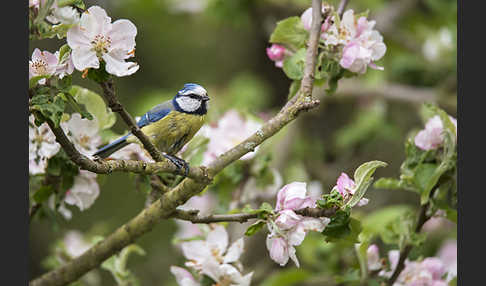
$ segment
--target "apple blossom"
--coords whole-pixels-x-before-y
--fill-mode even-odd
[[[241,265],[238,260],[243,251],[244,245],[243,237],[237,240],[228,248],[228,234],[223,226],[219,225],[214,225],[212,230],[207,235],[206,240],[196,240],[185,242],[181,244],[184,256],[189,260],[184,264],[194,269],[200,273],[206,275],[221,285],[250,285],[250,283],[253,272],[246,275],[242,276],[240,272],[236,267],[241,269]]]
[[[79,23],[70,28],[67,32],[67,42],[72,50],[72,57],[74,66],[77,70],[84,71],[85,69],[92,68],[99,69],[101,59],[106,63],[106,71],[111,74],[118,76],[125,76],[133,74],[139,69],[139,65],[134,62],[126,62],[125,60],[134,56],[135,46],[135,38],[137,31],[135,26],[130,20],[122,19],[111,23],[111,18],[107,16],[106,11],[98,6],[92,6],[82,14]]]
[[[33,52],[31,59],[29,62],[29,79],[36,76],[48,76],[53,75],[56,71],[58,62],[57,57],[53,54],[47,51],[40,51],[37,47]],[[38,81],[39,84],[45,84],[47,79],[43,78]]]
[[[296,251],[294,246],[300,245],[303,241],[308,231],[313,231],[322,232],[330,221],[330,218],[309,218],[298,215],[293,211],[307,207],[315,207],[317,198],[306,195],[306,183],[294,182],[286,185],[278,192],[275,210],[278,211],[278,216],[274,221],[269,219],[267,226],[270,232],[266,240],[266,246],[269,251],[271,259],[283,266],[288,262],[289,258],[293,260],[295,264],[299,267],[299,262],[296,256]]]
[[[261,127],[261,124],[252,119],[246,119],[239,114],[236,110],[229,110],[221,117],[216,126],[210,126],[207,131],[207,136],[210,140],[208,144],[207,149],[203,157],[203,165],[207,165],[216,158],[233,147],[240,143],[255,132]],[[246,160],[253,158],[259,147],[256,147],[254,151],[246,154],[239,159]]]
[[[78,175],[74,178],[74,182],[72,187],[67,191],[64,200],[64,202],[70,205],[75,205],[82,211],[86,210],[92,205],[99,195],[100,191],[99,186],[96,180],[97,174],[84,170],[80,170]]]
[[[62,200],[57,208],[57,212],[61,214],[66,220],[70,220],[72,217],[72,212],[65,206],[65,202],[63,201]],[[55,200],[56,196],[55,194],[51,194],[48,199],[47,204],[50,209],[54,211],[56,211]]]
[[[275,66],[282,68],[283,66],[283,62],[285,55],[286,50],[284,46],[276,44],[273,44],[272,46],[266,49],[267,56],[273,61],[275,62]]]
[[[349,177],[346,173],[342,172],[340,176],[337,181],[336,185],[334,188],[338,190],[342,197],[346,200],[353,196],[355,192],[356,185],[354,181],[351,179]],[[370,199],[364,198],[363,198],[355,205],[358,206],[363,206],[368,204],[369,200]]]
[[[79,113],[72,113],[70,119],[66,122],[62,122],[61,125],[62,129],[65,131],[80,153],[87,156],[91,156],[97,149],[97,148],[101,143],[101,138],[98,132],[99,131],[99,127],[97,119],[90,120],[82,117]]]
[[[444,139],[443,134],[443,126],[442,121],[439,116],[440,115],[435,115],[426,122],[425,129],[418,132],[414,139],[415,145],[419,148],[423,150],[431,150],[439,148],[443,143]],[[456,137],[457,135],[457,120],[449,115],[450,119],[455,126],[456,130]]]
[[[60,149],[60,145],[56,142],[56,138],[50,129],[47,123],[43,123],[43,124],[37,127],[34,123],[34,116],[30,114],[29,119],[29,173],[33,175],[38,174],[44,173],[47,166],[47,160],[56,154]]]

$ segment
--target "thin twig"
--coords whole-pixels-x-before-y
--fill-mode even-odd
[[[203,223],[205,224],[219,222],[238,222],[243,223],[249,220],[258,218],[258,213],[248,213],[226,214],[216,214],[204,216],[198,216],[198,210],[190,210],[186,211],[176,209],[178,210],[174,211],[171,217],[176,218],[182,220],[190,221],[193,223]],[[335,214],[336,210],[335,208],[330,209],[312,208],[303,208],[305,209],[296,210],[295,213],[304,216],[317,218],[320,217],[330,217]]]
[[[413,247],[413,245],[412,244],[408,244],[404,246],[404,247],[400,252],[400,254],[398,262],[396,267],[392,275],[388,281],[387,280],[387,285],[392,286],[397,279],[404,268],[405,266],[405,261]],[[425,223],[425,222],[431,217],[427,216],[427,212],[429,205],[429,203],[428,203],[421,206],[419,215],[415,229],[415,233],[419,233],[421,231],[422,227]]]
[[[149,231],[162,219],[170,217],[177,207],[183,204],[193,196],[201,192],[209,183],[198,182],[190,178],[186,178],[174,188],[165,194],[151,205],[146,208],[138,215],[116,230],[110,235],[90,248],[81,255],[69,262],[31,281],[29,285],[34,286],[44,285],[55,286],[65,285],[76,280],[84,274],[100,265],[103,261],[133,242],[138,238]],[[244,155],[253,150],[267,139],[275,134],[292,121],[303,111],[307,111],[319,105],[319,101],[311,98],[313,79],[313,73],[316,60],[321,18],[320,13],[321,0],[313,0],[313,6],[319,14],[312,20],[310,40],[308,46],[303,84],[310,82],[310,88],[302,91],[293,105],[285,106],[278,114],[267,122],[256,132],[244,141],[215,159],[208,167],[208,176],[214,176],[224,168]],[[315,55],[312,59],[309,55]]]
[[[182,175],[184,171],[179,169],[168,160],[153,163],[135,160],[92,160],[78,151],[60,127],[56,127],[52,121],[47,120],[48,125],[56,137],[56,140],[61,146],[71,160],[83,169],[100,174],[108,174],[114,172],[129,172],[143,174],[151,174],[167,172]],[[205,166],[199,167],[190,167],[187,176],[196,180],[210,182],[211,178],[208,176]]]

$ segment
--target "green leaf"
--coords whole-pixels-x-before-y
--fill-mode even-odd
[[[245,232],[246,237],[247,236],[251,236],[253,235],[265,226],[266,222],[263,220],[258,220],[258,221],[249,226]]]
[[[34,193],[33,198],[36,203],[41,203],[48,199],[51,194],[53,193],[54,189],[52,185],[45,185],[43,186],[42,186]]]
[[[110,272],[113,276],[117,283],[121,285],[139,285],[138,279],[134,276],[132,272],[126,268],[127,259],[131,253],[135,253],[141,255],[145,255],[145,251],[139,246],[135,244],[132,244],[122,249],[123,250],[118,254],[114,255],[102,263],[101,268],[106,270]]]
[[[414,177],[415,185],[419,188],[421,196],[421,204],[427,203],[432,189],[438,179],[435,175],[435,172],[437,168],[437,164],[425,163],[427,164],[422,164],[418,166],[415,170]],[[433,185],[430,184],[433,183]]]
[[[54,96],[54,97],[48,94],[38,94],[33,97],[30,102],[32,110],[35,110],[40,112],[44,118],[49,119],[54,123],[56,127],[59,127],[60,121],[63,115],[65,107],[65,102],[60,95]]]
[[[339,241],[351,243],[355,243],[359,242],[358,237],[362,229],[360,221],[356,219],[350,217],[350,212],[348,211],[338,210],[334,216],[332,217],[330,223],[326,227],[322,233],[324,235],[327,242],[337,242]]]
[[[291,79],[296,80],[300,80],[302,79],[304,74],[305,60],[306,48],[301,48],[303,49],[300,49],[290,57],[286,57],[283,63],[283,70],[287,76]]]
[[[407,205],[396,205],[383,208],[375,211],[371,213],[362,219],[363,230],[361,234],[365,240],[370,240],[379,235],[381,236],[386,230],[386,226],[398,218],[403,217],[406,213],[411,211],[411,207]]]
[[[262,211],[271,212],[273,212],[273,208],[269,203],[265,202],[263,202],[260,207],[259,209]]]
[[[78,104],[74,98],[70,93],[66,93],[65,95],[64,93],[67,102],[72,109],[76,112],[80,114],[82,118],[85,118],[89,120],[93,120],[93,116],[86,110],[86,107],[87,106]]]
[[[29,80],[29,89],[33,88],[37,86],[39,80],[46,78],[46,79],[52,77],[49,75],[38,75],[40,76],[35,76],[30,79]]]
[[[290,17],[281,21],[277,22],[277,26],[271,35],[269,42],[272,43],[278,43],[287,45],[296,49],[300,48],[305,46],[305,42],[309,34],[302,25],[300,17],[294,16],[295,17]]]
[[[59,50],[59,63],[63,63],[68,58],[70,53],[71,53],[71,49],[68,44],[64,44]]]
[[[394,178],[380,178],[373,184],[374,188],[381,189],[404,189],[402,181]]]
[[[356,170],[354,174],[354,179],[356,186],[355,192],[352,197],[346,205],[352,207],[354,206],[362,199],[371,183],[374,178],[371,177],[377,168],[382,167],[386,167],[387,163],[380,161],[371,161],[363,164],[359,166]]]
[[[88,112],[94,116],[98,120],[98,124],[101,130],[109,128],[114,124],[116,120],[116,116],[106,105],[102,98],[96,93],[85,88],[75,85],[73,85],[70,91],[70,93],[74,98],[78,104],[83,104]]]
[[[106,64],[104,61],[100,61],[100,64],[98,69],[90,68],[88,70],[87,77],[92,80],[98,83],[102,83],[107,81],[110,79],[111,75],[107,72],[105,68]]]
[[[297,269],[288,269],[279,271],[271,275],[263,281],[260,285],[263,286],[283,286],[300,285],[311,276],[311,273],[305,270],[301,269]]]

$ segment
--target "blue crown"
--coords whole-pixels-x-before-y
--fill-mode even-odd
[[[207,94],[207,92],[201,85],[193,83],[186,83],[182,89],[178,91],[178,94],[181,95],[185,95],[190,93],[194,93],[199,95],[203,95]]]

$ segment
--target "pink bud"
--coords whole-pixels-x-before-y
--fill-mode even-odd
[[[285,55],[285,47],[282,46],[277,44],[273,44],[271,47],[266,49],[267,54],[269,58],[273,61],[282,61]]]

